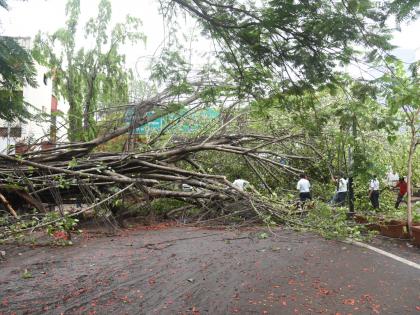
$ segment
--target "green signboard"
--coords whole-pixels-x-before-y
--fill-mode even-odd
[[[205,124],[219,116],[219,111],[213,108],[208,108],[196,112],[181,119],[180,123],[170,127],[170,129],[176,132],[188,133],[193,132],[197,130]],[[179,112],[167,115],[154,120],[140,127],[135,129],[134,134],[143,135],[160,132],[166,126],[172,121],[180,117],[188,111],[188,109],[184,109]],[[131,110],[127,110],[126,117],[125,121],[129,123],[133,114],[133,109],[129,109]],[[155,113],[149,111],[146,115],[149,117]]]

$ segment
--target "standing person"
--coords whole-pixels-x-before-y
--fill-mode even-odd
[[[348,179],[345,179],[343,174],[341,173],[339,177],[333,177],[333,181],[336,183],[337,187],[337,192],[335,198],[333,199],[333,203],[338,204],[336,205],[342,206],[345,202],[347,195],[348,187],[347,189],[348,183]]]
[[[373,207],[373,208],[378,209],[379,207],[379,182],[376,175],[374,175],[370,182],[369,189],[369,198]]]
[[[300,179],[297,184],[297,190],[299,190],[299,195],[300,201],[304,203],[307,200],[312,200],[310,192],[310,183],[305,174],[301,174],[300,177]]]
[[[395,188],[399,188],[399,192],[395,206],[396,210],[398,208],[400,204],[407,192],[407,184],[405,181],[404,177],[400,177],[399,180],[399,181],[395,186]]]

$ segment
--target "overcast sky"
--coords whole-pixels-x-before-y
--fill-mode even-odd
[[[66,19],[65,14],[65,5],[68,0],[31,0],[23,2],[20,0],[8,0],[9,11],[0,9],[0,34],[4,35],[13,36],[34,37],[39,31],[52,33],[59,28],[63,27]],[[111,25],[124,21],[127,14],[140,18],[143,24],[141,31],[146,35],[147,39],[146,45],[139,43],[134,47],[125,47],[122,51],[126,54],[128,66],[135,68],[143,69],[143,65],[147,64],[151,57],[158,48],[162,47],[165,32],[164,25],[162,18],[158,13],[159,1],[155,0],[111,0],[112,6],[112,18]],[[89,18],[97,16],[97,7],[100,0],[81,0],[81,17],[79,23],[82,27]],[[210,42],[203,39],[194,44],[194,48],[204,51],[210,50],[211,46]],[[191,18],[187,21],[181,20],[186,25],[183,31],[199,35],[197,29],[194,29],[194,22]],[[80,32],[78,43],[82,42],[85,45],[89,45]],[[141,73],[139,77],[144,77]]]
[[[64,25],[65,19],[65,8],[66,0],[31,0],[23,2],[20,0],[8,0],[9,12],[0,8],[0,34],[12,36],[26,36],[33,37],[39,30],[51,33]],[[129,14],[140,18],[143,22],[143,31],[147,37],[147,41],[146,48],[143,44],[139,44],[134,47],[127,47],[124,52],[126,53],[128,64],[133,66],[137,63],[140,69],[142,63],[162,44],[164,37],[164,30],[162,18],[158,14],[158,0],[111,0],[113,15],[112,22],[116,23],[124,20],[126,15]],[[398,47],[394,53],[405,62],[412,62],[420,57],[420,18],[417,21],[401,25],[401,32],[395,31],[392,43]],[[90,17],[96,16],[98,0],[81,0],[81,26]],[[195,42],[194,46],[204,51],[211,49],[211,43],[202,40],[198,45]],[[186,22],[193,33],[193,22]]]

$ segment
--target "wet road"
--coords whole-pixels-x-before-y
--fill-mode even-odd
[[[190,228],[167,228],[153,231],[136,230],[126,231],[121,236],[84,239],[70,247],[19,249],[21,255],[13,255],[0,264],[0,314],[235,314],[420,314],[420,270],[366,249],[336,241],[325,240],[315,235],[277,229],[276,235],[261,239],[261,230],[231,231]],[[410,253],[413,262],[420,257],[419,250]]]

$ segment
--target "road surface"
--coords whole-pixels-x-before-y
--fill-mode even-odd
[[[134,229],[123,231],[121,235],[109,237],[79,237],[75,245],[68,247],[7,248],[7,260],[0,263],[0,314],[215,314],[420,314],[420,270],[367,249],[331,240],[326,240],[312,234],[304,234],[278,228],[275,235],[265,235],[263,229],[233,231],[178,227],[164,227],[154,230]],[[412,249],[407,258],[419,262],[420,250]]]

